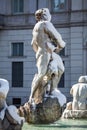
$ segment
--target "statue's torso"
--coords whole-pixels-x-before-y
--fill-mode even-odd
[[[35,40],[38,47],[38,49],[45,51],[46,49],[46,44],[49,40],[48,36],[45,32],[46,25],[44,21],[40,21],[42,22],[38,22],[35,26],[33,30],[33,36],[34,42]]]

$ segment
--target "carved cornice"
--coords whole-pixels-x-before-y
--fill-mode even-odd
[[[52,23],[53,23],[55,27],[60,28],[72,27],[83,26],[87,26],[87,10],[70,10],[68,11],[55,13],[51,13],[52,15]],[[0,24],[1,22],[0,27],[0,29],[17,29],[15,30],[20,29],[33,29],[33,28],[35,24],[36,23],[34,14],[17,14],[13,15],[0,15],[0,20],[1,18]],[[81,17],[78,17],[79,16]]]

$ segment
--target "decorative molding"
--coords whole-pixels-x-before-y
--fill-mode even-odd
[[[86,14],[87,16],[87,10],[68,10],[70,11],[66,11],[54,13],[52,11],[52,23],[53,23],[55,27],[61,28],[72,27],[83,26],[87,26],[87,19]],[[17,14],[11,15],[13,14],[9,15],[11,14],[7,15],[0,15],[0,19],[1,19],[0,23],[1,23],[0,29],[4,30],[8,29],[7,30],[11,29],[15,30],[16,28],[16,30],[21,29],[33,29],[34,26],[36,22],[35,19],[34,13],[30,14]],[[3,22],[3,26],[2,24]],[[81,17],[78,17],[79,16]]]

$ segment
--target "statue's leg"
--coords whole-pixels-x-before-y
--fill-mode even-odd
[[[78,101],[75,96],[73,99],[72,106],[72,110],[79,110]]]
[[[43,79],[44,76],[46,75],[47,69],[48,64],[49,60],[47,53],[43,53],[45,54],[41,54],[37,61],[38,74],[37,74],[32,83],[31,89],[32,88],[30,97],[29,101],[30,99],[31,101],[34,96],[36,91],[40,84]],[[43,87],[42,85],[41,87]],[[44,91],[44,90],[43,89],[43,91]]]
[[[29,102],[32,102],[32,100],[34,96],[35,92],[38,87],[39,84],[42,79],[42,76],[38,75],[37,74],[36,80],[33,81],[31,87],[31,92],[29,100]]]
[[[29,102],[32,102],[32,98],[33,98],[36,91],[38,87],[43,79],[44,75],[46,74],[47,68],[45,67],[42,69],[43,71],[35,76],[33,82],[32,81],[31,92]]]

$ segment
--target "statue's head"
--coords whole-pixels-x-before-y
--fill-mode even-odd
[[[51,15],[48,8],[44,8],[37,10],[35,13],[35,17],[37,21],[43,20],[46,21],[51,21]]]
[[[80,76],[80,78],[78,80],[79,83],[87,83],[87,76]]]

